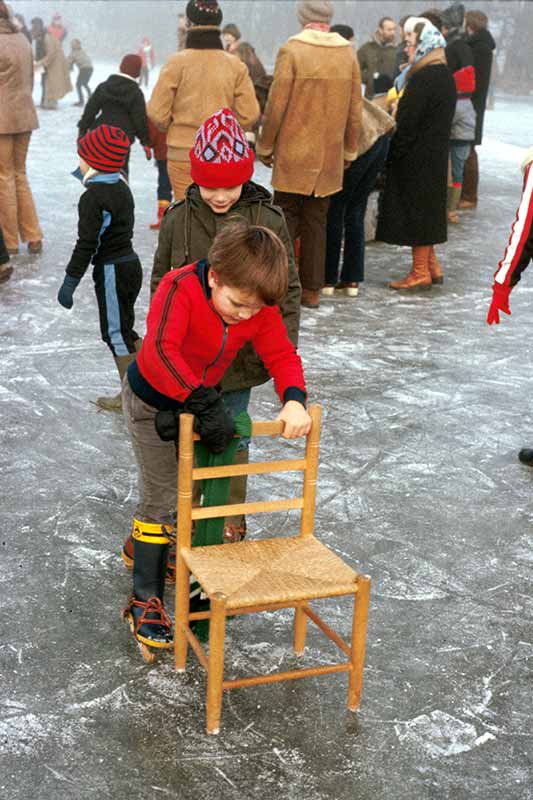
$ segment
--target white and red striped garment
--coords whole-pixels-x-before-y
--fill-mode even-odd
[[[511,234],[503,258],[500,262],[494,276],[496,283],[512,287],[520,280],[521,274],[533,257],[533,148],[528,151],[522,166],[524,173],[524,181],[520,205],[511,229]]]

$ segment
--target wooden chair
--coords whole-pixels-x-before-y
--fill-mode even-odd
[[[362,685],[370,587],[370,578],[356,572],[313,536],[321,420],[321,408],[315,405],[309,408],[313,426],[308,436],[304,458],[216,467],[194,468],[193,463],[193,416],[183,414],[180,418],[178,496],[178,530],[175,632],[175,665],[178,672],[184,672],[189,644],[207,672],[207,734],[219,733],[223,690],[338,672],[348,672],[348,708],[353,711],[359,707]],[[312,620],[349,658],[343,663],[224,681],[225,617],[294,607],[294,652],[303,655],[308,619]],[[192,508],[192,481],[238,475],[296,471],[304,472],[302,497],[202,508]],[[195,548],[191,547],[191,526],[193,520],[282,510],[302,509],[299,535],[288,538],[259,540]],[[310,608],[309,600],[352,594],[354,601],[351,647]],[[189,612],[189,582],[192,573],[210,600],[210,611]],[[190,621],[210,619],[208,656],[190,627]],[[252,436],[279,436],[282,431],[281,422],[253,422]]]

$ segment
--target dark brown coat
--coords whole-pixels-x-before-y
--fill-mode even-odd
[[[397,125],[391,144],[387,166],[386,182],[375,239],[398,245],[418,246],[442,243],[447,239],[446,205],[448,160],[450,131],[456,103],[456,91],[454,79],[445,62],[443,50],[434,50],[413,68],[404,94],[399,103],[396,121]]]

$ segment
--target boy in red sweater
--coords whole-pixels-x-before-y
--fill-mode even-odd
[[[171,625],[162,605],[168,548],[165,526],[172,522],[176,497],[175,473],[176,447],[177,423],[171,424],[182,411],[194,414],[198,433],[206,446],[215,454],[224,451],[234,434],[233,422],[226,410],[217,386],[236,355],[247,342],[251,342],[272,377],[283,407],[277,418],[284,422],[284,438],[296,438],[307,434],[312,424],[305,408],[306,392],[301,361],[287,334],[278,305],[287,293],[287,254],[281,240],[269,229],[244,222],[227,223],[214,241],[207,259],[165,274],[161,281],[149,309],[146,335],[136,361],[131,364],[123,384],[123,408],[139,468],[140,499],[135,515],[133,530],[134,549],[133,594],[126,612],[135,622],[135,638],[153,648],[169,648],[172,640]]]

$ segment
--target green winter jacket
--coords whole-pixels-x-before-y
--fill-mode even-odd
[[[360,47],[357,54],[361,71],[361,81],[366,85],[365,97],[370,100],[375,95],[374,86],[374,80],[376,75],[387,75],[392,81],[396,74],[396,64],[397,48],[394,43],[387,44],[383,44],[376,33],[374,38]]]
[[[164,216],[161,224],[151,279],[151,290],[152,296],[163,276],[169,271],[205,258],[216,235],[224,224],[239,217],[252,224],[264,225],[278,235],[286,247],[289,264],[289,288],[281,309],[287,332],[293,344],[297,346],[300,314],[301,287],[295,263],[292,244],[282,211],[272,204],[272,196],[264,187],[250,181],[243,185],[242,196],[227,214],[217,215],[202,201],[197,184],[191,185],[187,191],[186,198],[171,205]],[[239,353],[222,380],[222,388],[226,391],[236,391],[263,384],[270,378],[267,371],[251,345],[247,344]]]

